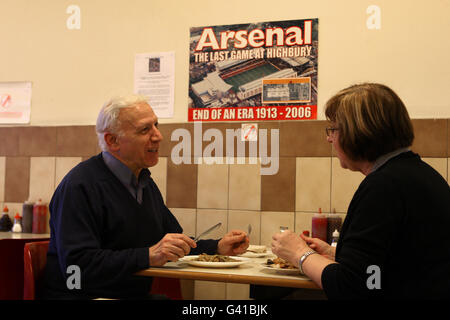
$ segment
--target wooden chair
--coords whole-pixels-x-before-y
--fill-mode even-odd
[[[46,263],[47,259],[47,253],[48,249],[49,241],[38,241],[32,242],[25,243],[24,248],[24,281],[23,300],[35,300],[41,287]]]

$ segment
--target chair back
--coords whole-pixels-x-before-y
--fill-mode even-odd
[[[153,280],[152,287],[150,293],[153,294],[159,294],[166,295],[169,299],[174,300],[183,300],[180,279],[170,278],[158,277],[154,277]]]
[[[24,281],[23,300],[35,300],[41,287],[43,279],[45,266],[46,264],[49,241],[37,241],[35,242],[31,242],[25,243],[24,250]]]
[[[37,297],[41,287],[44,274],[45,265],[46,265],[49,241],[39,241],[35,242],[30,242],[25,244],[24,249],[24,291],[23,300],[35,300]],[[181,291],[180,280],[177,279],[154,277],[151,293],[158,294],[164,294],[168,296],[168,298],[175,300],[183,300]]]

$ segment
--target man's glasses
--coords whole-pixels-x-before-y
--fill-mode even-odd
[[[339,130],[339,128],[331,127],[327,127],[325,128],[326,134],[328,137],[335,131]]]

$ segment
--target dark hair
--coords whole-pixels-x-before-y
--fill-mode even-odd
[[[373,83],[364,83],[351,86],[342,90],[327,101],[325,108],[325,115],[339,130],[339,142],[343,150],[351,160],[362,160],[375,161],[378,157],[403,147],[410,147],[414,138],[413,127],[406,108],[402,101],[394,91],[385,85]]]

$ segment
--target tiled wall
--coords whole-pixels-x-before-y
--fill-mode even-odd
[[[344,218],[351,197],[364,176],[359,173],[342,169],[325,136],[326,121],[308,121],[304,122],[273,122],[259,123],[259,129],[267,129],[269,141],[272,129],[279,129],[279,169],[276,175],[260,175],[260,162],[250,158],[243,159],[245,163],[227,163],[226,159],[220,164],[174,164],[171,155],[172,150],[180,141],[171,141],[171,134],[175,129],[183,128],[189,131],[194,141],[194,124],[161,124],[160,128],[164,138],[160,151],[160,160],[157,166],[151,168],[152,175],[160,188],[167,205],[178,219],[187,235],[192,236],[220,220],[224,225],[210,237],[221,237],[228,231],[236,228],[246,230],[248,224],[252,224],[251,244],[270,244],[272,234],[284,225],[295,231],[311,230],[311,217],[320,207],[324,213],[334,210]],[[21,214],[23,202],[28,199],[35,201],[40,198],[45,202],[49,202],[53,191],[66,173],[79,162],[99,152],[94,126],[70,126],[66,127],[0,127],[0,206],[9,206],[11,218],[17,212]],[[448,181],[448,171],[450,159],[450,119],[417,119],[413,121],[416,137],[412,150],[417,152]],[[193,299],[248,299],[249,285],[244,285],[195,281],[195,285],[188,281],[183,284]],[[202,127],[203,133],[208,129],[217,128],[226,137],[226,129],[240,129],[239,123],[205,123]],[[204,141],[202,150],[212,142]],[[251,154],[247,143],[245,156]],[[222,154],[226,155],[225,140]],[[268,153],[271,156],[271,146],[269,142]]]

